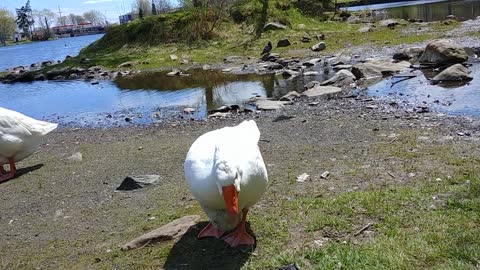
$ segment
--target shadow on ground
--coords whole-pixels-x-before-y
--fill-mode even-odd
[[[38,164],[33,166],[17,169],[17,170],[14,177],[6,181],[0,183],[1,184],[11,181],[21,176],[30,172],[36,171],[44,166],[44,164]]]
[[[164,266],[166,270],[184,270],[221,269],[226,269],[233,270],[240,269],[247,261],[253,251],[255,250],[256,246],[247,246],[235,248],[231,248],[220,239],[210,238],[197,239],[197,235],[203,227],[207,225],[207,222],[200,222],[190,228],[188,232],[173,246],[168,256]],[[252,232],[247,222],[247,230],[255,239],[255,236]]]

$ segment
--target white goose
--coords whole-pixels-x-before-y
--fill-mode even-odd
[[[40,143],[42,137],[56,128],[57,124],[36,120],[17,112],[0,107],[0,182],[6,181],[14,177],[16,170],[15,163],[27,157],[35,152]],[[10,168],[10,172],[6,172],[2,165],[9,164]]]
[[[258,147],[260,132],[254,120],[246,121],[235,127],[227,127],[209,132],[201,136],[192,144],[186,158],[184,165],[186,181],[191,192],[211,221],[199,234],[198,238],[210,236],[221,238],[232,247],[245,244],[249,245],[254,244],[254,239],[247,232],[245,226],[248,209],[258,201],[266,190],[268,182],[266,167]],[[223,237],[224,232],[235,230]]]

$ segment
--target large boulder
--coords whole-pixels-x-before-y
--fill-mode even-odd
[[[424,52],[420,58],[418,62],[425,64],[443,64],[462,63],[468,60],[468,55],[464,49],[450,40],[435,40],[428,44]]]
[[[341,88],[333,86],[320,86],[318,85],[303,92],[302,95],[309,97],[316,97],[325,95],[338,93],[341,92]]]
[[[264,27],[264,31],[277,30],[287,29],[286,28],[286,26],[282,24],[273,22],[269,23],[267,23]]]
[[[354,82],[355,78],[355,74],[354,76],[349,70],[343,69],[339,71],[333,76],[333,77],[321,83],[322,86],[327,85],[333,85],[341,87],[347,85],[349,85]]]
[[[469,75],[471,71],[467,68],[461,64],[456,64],[451,66],[444,70],[433,78],[432,80],[433,82],[448,81],[457,81],[455,82],[469,81],[473,79],[470,75]]]
[[[412,65],[408,61],[403,61],[396,63],[390,61],[382,60],[370,60],[363,63],[360,63],[353,66],[351,72],[355,75],[356,79],[366,78],[367,79],[379,77],[396,73],[403,71],[407,69]]]

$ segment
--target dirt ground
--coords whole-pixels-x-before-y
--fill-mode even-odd
[[[263,211],[282,214],[275,204],[296,197],[344,193],[376,186],[395,186],[437,175],[447,176],[455,173],[456,168],[441,160],[446,156],[478,156],[480,149],[480,119],[460,116],[448,116],[434,112],[420,113],[385,102],[359,96],[327,99],[318,99],[319,105],[309,106],[310,100],[302,100],[280,111],[245,115],[219,120],[187,121],[166,124],[108,129],[59,129],[46,138],[39,152],[18,164],[18,177],[0,185],[0,269],[123,269],[144,268],[191,269],[182,265],[183,258],[179,256],[172,262],[173,247],[168,246],[153,257],[138,254],[126,261],[119,247],[133,238],[183,215],[202,212],[186,188],[183,175],[183,161],[189,146],[200,135],[210,130],[239,123],[244,119],[255,119],[261,131],[260,147],[269,173],[270,185],[266,194],[250,213],[261,217]],[[155,174],[160,175],[161,184],[132,192],[114,192],[125,176]],[[290,232],[287,242],[300,246],[305,244],[301,233]],[[296,182],[295,177],[303,173],[310,174],[310,179],[303,183]],[[82,161],[75,161],[67,158],[78,152],[82,153]],[[197,257],[197,269],[205,269],[201,259]],[[320,177],[327,170],[331,174],[326,180]],[[246,260],[229,269],[241,268]],[[256,241],[263,241],[260,230]],[[222,269],[211,264],[209,269]],[[160,248],[154,246],[148,253]]]

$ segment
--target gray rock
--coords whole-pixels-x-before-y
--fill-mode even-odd
[[[433,78],[432,81],[436,82],[443,81],[469,81],[473,79],[469,74],[472,72],[467,68],[464,66],[460,64],[456,64],[451,66],[444,70]]]
[[[129,191],[133,190],[147,187],[153,185],[158,184],[160,180],[160,176],[158,175],[140,175],[136,176],[129,176],[125,177],[121,183],[116,189],[118,191]]]
[[[266,31],[275,30],[279,30],[286,29],[286,26],[282,24],[273,22],[269,23],[268,23],[265,25],[263,30]]]
[[[46,79],[46,78],[43,74],[39,74],[35,76],[34,79],[35,80],[42,81]]]
[[[398,52],[393,55],[393,59],[398,60],[407,60],[415,61],[419,59],[421,57],[425,50],[425,47],[409,47],[411,48],[406,48]]]
[[[56,68],[51,70],[46,73],[46,76],[48,80],[51,80],[59,76],[66,76],[70,73],[70,69],[67,67],[63,68]]]
[[[53,78],[51,79],[54,80],[64,80],[66,77],[63,75],[59,75]]]
[[[299,72],[290,70],[285,70],[284,72],[283,70],[282,76],[285,78],[290,78],[298,76]]]
[[[338,93],[341,92],[341,88],[333,86],[318,86],[318,85],[314,87],[310,89],[309,89],[302,93],[302,95],[309,97],[316,97],[325,95]]]
[[[292,102],[288,101],[279,101],[271,100],[264,98],[255,98],[249,102],[253,103],[256,106],[257,110],[278,110],[284,108],[284,105],[292,104]]]
[[[223,59],[224,63],[233,63],[241,61],[243,59],[239,56],[232,55],[234,56],[228,56]]]
[[[309,89],[314,87],[321,84],[319,83],[321,82],[315,81],[311,81],[307,83],[304,87],[304,89]]]
[[[230,116],[230,112],[216,112],[214,113],[209,115],[208,118],[224,118],[228,116],[229,114]]]
[[[379,21],[379,25],[383,27],[390,27],[388,28],[394,27],[399,24],[397,20],[391,19],[385,19],[387,20],[383,20]]]
[[[170,54],[169,58],[170,58],[171,61],[175,61],[178,60],[178,56],[177,56],[174,54]]]
[[[291,91],[279,99],[281,101],[292,101],[301,96],[298,92],[294,91]]]
[[[320,41],[325,40],[325,34],[319,34],[315,35],[316,39]]]
[[[303,76],[315,76],[319,75],[319,72],[315,71],[306,71],[308,72],[303,72]]]
[[[87,70],[83,68],[77,67],[75,67],[70,70],[72,73],[81,74],[85,74],[83,73],[87,72]]]
[[[349,17],[348,16],[347,23],[355,24],[356,23],[360,23],[363,21],[357,16],[353,15]]]
[[[122,246],[121,250],[126,251],[146,246],[146,245],[151,244],[158,242],[171,240],[182,237],[186,232],[200,220],[200,215],[193,215],[189,216],[186,216],[175,220],[159,228],[141,236],[137,238]]]
[[[341,65],[336,65],[331,68],[334,70],[343,70],[341,69],[351,70],[352,66],[353,65],[343,64],[339,64]]]
[[[125,62],[117,66],[118,68],[122,68],[131,67],[137,64],[137,62],[135,61],[128,61],[126,62]]]
[[[188,107],[186,108],[185,109],[184,107],[183,112],[187,114],[191,114],[195,112],[196,110],[196,109]]]
[[[282,39],[277,42],[277,47],[286,47],[291,45],[290,41],[286,38]]]
[[[178,70],[174,70],[172,71],[167,73],[166,75],[169,76],[178,76],[182,73]]]
[[[370,26],[365,26],[360,28],[359,27],[358,32],[362,33],[371,32],[373,31],[373,28]]]
[[[53,62],[51,61],[45,61],[41,62],[41,64],[42,67],[48,66],[53,64]]]
[[[304,36],[301,38],[301,42],[306,43],[311,42],[312,39],[308,36],[304,35],[306,36]]]
[[[275,62],[273,61],[279,60],[277,59],[281,56],[277,53],[267,53],[263,55],[262,54],[261,60],[264,61],[270,61]]]
[[[322,59],[320,58],[314,58],[312,59],[302,63],[303,67],[304,66],[310,67],[315,65],[320,62],[321,62]]]
[[[350,71],[344,69],[339,71],[333,76],[333,77],[321,83],[322,86],[327,85],[333,85],[341,87],[344,86],[349,85],[355,81],[355,75],[350,72]]]
[[[326,44],[323,42],[319,42],[321,43],[318,43],[314,45],[310,48],[313,51],[321,51],[325,49],[326,48]]]
[[[78,152],[75,153],[71,156],[67,158],[67,161],[72,162],[81,162],[83,160],[83,156],[82,153]]]
[[[462,63],[468,60],[468,55],[464,49],[450,40],[444,40],[435,40],[428,44],[419,60],[420,63],[429,64],[439,64],[458,63]]]
[[[396,63],[384,60],[371,60],[364,63],[360,63],[353,66],[351,72],[355,75],[356,79],[366,78],[366,79],[378,77],[403,71],[407,69],[412,65],[408,61],[403,61]]]

